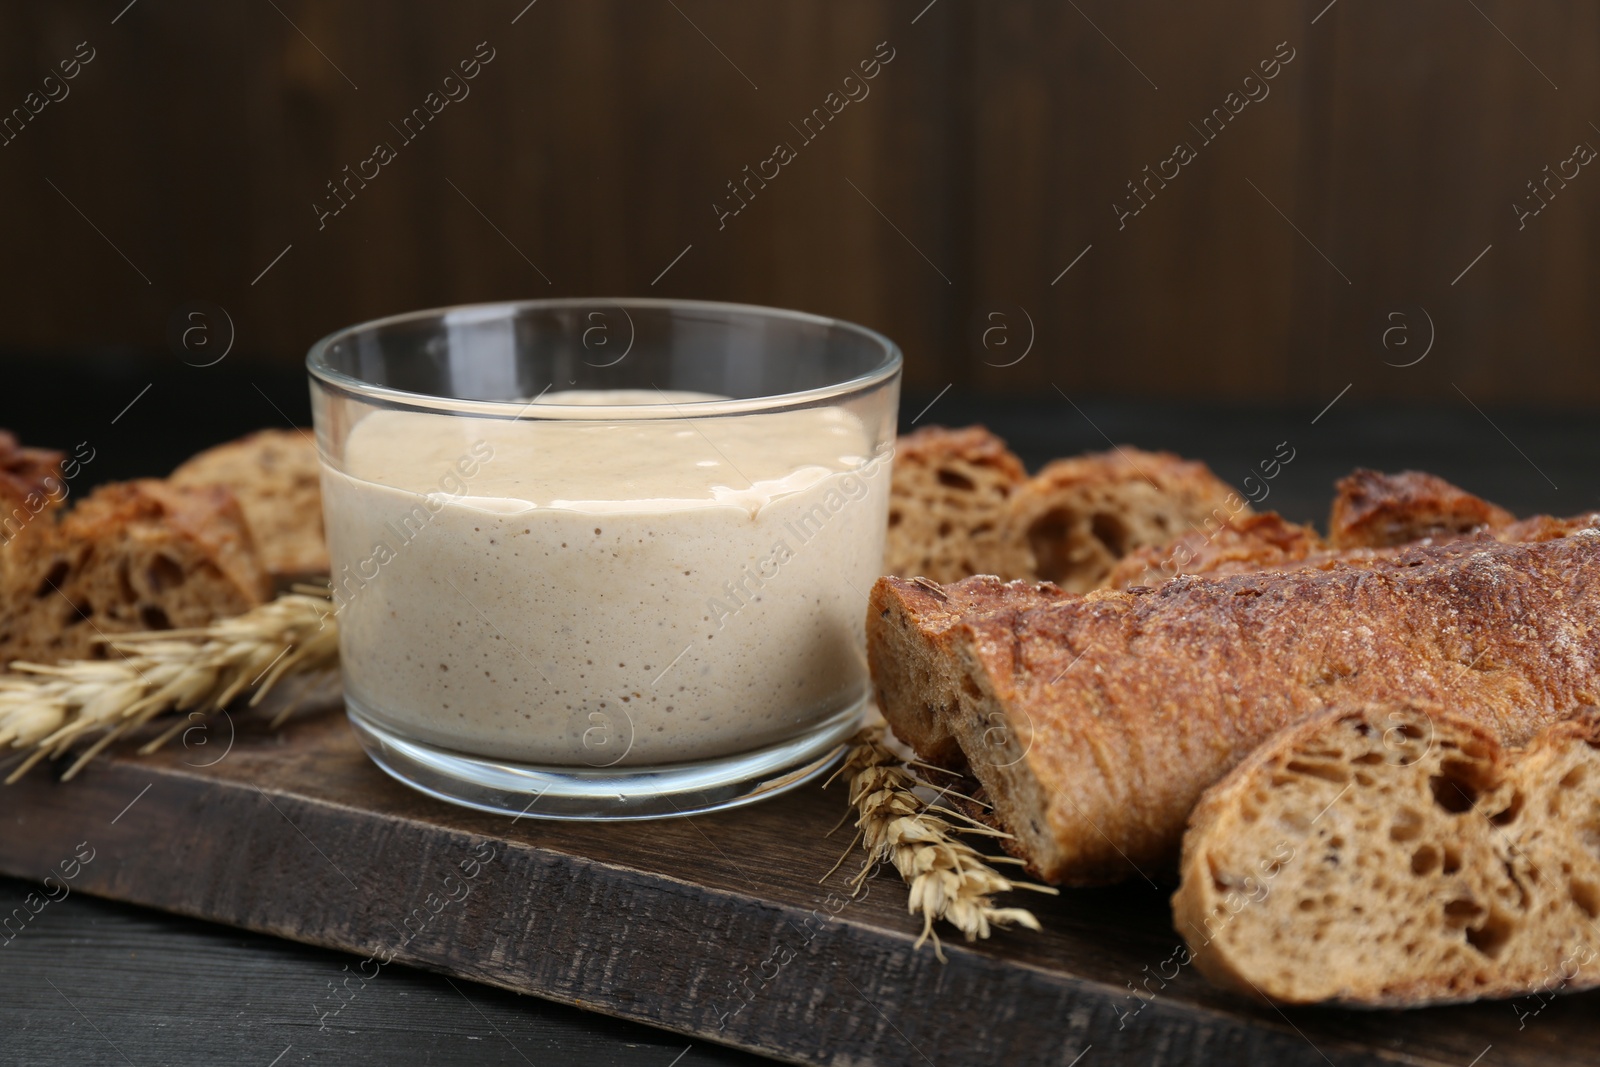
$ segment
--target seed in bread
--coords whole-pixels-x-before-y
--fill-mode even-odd
[[[328,575],[330,566],[324,533],[320,485],[320,463],[311,431],[270,429],[256,432],[197,454],[173,471],[169,480],[177,486],[224,486],[238,498],[264,566],[282,585],[298,578]]]
[[[1249,505],[1201,463],[1173,455],[1120,447],[1111,451],[1058,460],[1048,465],[1010,498],[997,572],[1002,576],[1031,577],[1050,581],[1070,592],[1083,592],[1102,586],[1117,562],[1140,547],[1164,545],[1191,528],[1215,528],[1250,512]]]
[[[1338,492],[1331,509],[1329,541],[1333,548],[1381,548],[1429,539],[1439,541],[1459,539],[1481,530],[1490,530],[1511,523],[1514,517],[1503,509],[1436,476],[1415,470],[1391,474],[1360,468],[1335,484]]]
[[[1027,479],[1025,468],[1000,439],[979,425],[956,430],[929,426],[897,439],[893,465],[884,569],[886,573],[946,582],[981,573],[997,573],[1003,525],[1008,500]]]
[[[1600,693],[1600,529],[1531,545],[1472,542],[1416,547],[1360,567],[1337,563],[1325,570],[1172,579],[1159,587],[1055,597],[981,577],[937,589],[891,577],[874,585],[867,624],[869,662],[880,709],[897,735],[925,755],[946,756],[956,746],[989,797],[1018,854],[1046,881],[1100,884],[1174,865],[1185,821],[1201,793],[1271,734],[1332,704],[1447,698],[1515,744]]]
[[[1520,752],[1504,750],[1492,729],[1442,709],[1406,704],[1331,711],[1275,736],[1206,793],[1193,813],[1183,846],[1182,885],[1173,898],[1174,921],[1200,971],[1218,984],[1289,1005],[1331,1001],[1360,1006],[1403,1007],[1600,986],[1600,722],[1592,718],[1549,727]]]
[[[18,660],[50,663],[73,658],[99,658],[107,652],[99,638],[121,632],[191,627],[239,614],[266,601],[272,583],[255,555],[251,534],[237,502],[225,488],[182,488],[154,479],[102,485],[48,527],[36,522],[26,537],[33,552],[25,569],[8,573],[0,613],[0,666]]]

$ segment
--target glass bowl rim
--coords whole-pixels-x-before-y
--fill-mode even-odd
[[[884,334],[848,321],[801,311],[742,303],[650,297],[587,298],[552,298],[460,304],[412,311],[361,322],[330,333],[313,344],[306,357],[306,370],[317,383],[356,399],[411,411],[488,418],[583,420],[696,418],[769,412],[812,406],[870,390],[894,378],[903,369],[901,349]],[[479,318],[513,317],[523,311],[589,307],[666,310],[687,309],[710,312],[735,313],[841,329],[876,346],[882,355],[878,365],[864,373],[826,386],[771,396],[656,404],[580,405],[511,401],[474,400],[443,397],[374,384],[329,366],[326,357],[330,347],[355,336],[413,322],[467,313]]]

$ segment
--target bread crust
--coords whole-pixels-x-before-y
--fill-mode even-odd
[[[1012,497],[1008,508],[998,574],[1048,580],[1073,593],[1101,587],[1114,566],[1130,552],[1142,547],[1164,545],[1183,532],[1209,524],[1211,529],[1252,512],[1246,503],[1202,463],[1164,452],[1149,452],[1121,445],[1110,451],[1062,459],[1048,464]]]
[[[1508,741],[1520,742],[1580,704],[1600,702],[1600,663],[1593,620],[1600,616],[1600,531],[1530,545],[1471,542],[1404,549],[1393,558],[1292,573],[1177,578],[1156,589],[1100,592],[1038,604],[1038,594],[976,580],[933,591],[891,577],[878,581],[868,619],[869,658],[881,710],[897,734],[932,759],[958,747],[1037,874],[1053,882],[1096,885],[1173,867],[1185,819],[1203,791],[1273,732],[1333,704],[1444,697]]]
[[[1510,524],[1514,519],[1511,513],[1432,474],[1416,471],[1386,473],[1360,468],[1336,483],[1337,494],[1331,508],[1329,542],[1336,549],[1390,547],[1423,540],[1450,540]]]
[[[1189,532],[1167,546],[1139,549],[1114,567],[1105,585],[1112,589],[1126,589],[1142,585],[1155,586],[1177,574],[1202,575],[1238,574],[1301,569],[1328,569],[1336,565],[1363,566],[1394,560],[1410,548],[1464,541],[1514,543],[1538,543],[1600,528],[1600,512],[1589,512],[1570,517],[1536,516],[1492,527],[1479,527],[1465,536],[1442,531],[1419,541],[1391,546],[1332,548],[1311,527],[1285,521],[1274,512],[1240,518],[1211,533]]]
[[[4,604],[14,600],[38,569],[38,562],[47,551],[67,490],[62,476],[63,452],[20,446],[13,434],[0,429],[0,613],[4,612]]]
[[[329,574],[330,564],[324,532],[320,482],[321,465],[311,432],[303,429],[271,429],[258,431],[199,453],[176,468],[168,478],[173,485],[184,487],[225,487],[238,499],[263,565],[280,583]]]
[[[1400,703],[1332,709],[1274,735],[1206,792],[1192,814],[1184,839],[1181,886],[1173,897],[1174,922],[1199,970],[1216,984],[1286,1005],[1331,1001],[1362,1007],[1407,1007],[1600,986],[1600,936],[1592,913],[1600,898],[1600,856],[1582,842],[1600,780],[1600,720],[1590,713],[1545,728],[1521,751],[1505,749],[1495,731],[1443,705]]]
[[[20,660],[47,663],[106,655],[103,638],[124,632],[196,626],[241,613],[264,602],[271,593],[271,578],[259,564],[249,528],[237,502],[225,488],[178,488],[156,478],[102,485],[50,526],[41,529],[26,569],[10,576],[8,594],[0,610],[0,664]]]
[[[0,430],[0,503],[5,505],[8,512],[12,506],[25,503],[31,495],[37,494],[58,503],[61,494],[52,490],[61,483],[64,453],[54,450],[21,446],[14,435],[8,431]]]
[[[1243,573],[1294,566],[1327,552],[1327,544],[1313,527],[1287,521],[1274,512],[1239,517],[1212,531],[1189,531],[1167,545],[1141,548],[1129,554],[1113,568],[1106,580],[1106,588],[1126,589],[1138,586],[1153,586],[1179,574]]]

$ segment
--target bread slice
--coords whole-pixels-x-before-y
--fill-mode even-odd
[[[894,458],[884,568],[886,573],[946,582],[982,573],[999,573],[999,550],[1007,503],[1028,477],[1022,464],[1000,439],[979,425],[961,429],[925,428],[898,438]]]
[[[49,663],[72,658],[101,658],[108,652],[100,638],[122,632],[199,626],[262,604],[271,592],[271,580],[255,556],[251,534],[238,504],[225,488],[182,488],[157,480],[142,480],[101,486],[49,527],[39,527],[26,570],[10,575],[8,595],[0,607],[0,666],[18,660]]]
[[[52,450],[21,447],[12,433],[0,429],[0,605],[18,598],[37,568],[37,561],[50,537],[67,492],[62,473],[63,454]]]
[[[1433,475],[1413,470],[1390,474],[1360,468],[1336,484],[1338,492],[1331,509],[1329,541],[1333,548],[1389,547],[1427,539],[1452,540],[1512,523],[1514,515]]]
[[[1244,573],[1289,567],[1325,555],[1328,546],[1313,527],[1287,521],[1274,512],[1235,518],[1214,531],[1189,531],[1166,545],[1138,548],[1115,565],[1105,581],[1106,587],[1114,589],[1156,585],[1179,574]]]
[[[49,523],[53,522],[55,512],[67,495],[61,467],[66,456],[58,451],[20,446],[13,434],[0,429],[0,569],[15,560],[17,543],[24,538],[24,531],[42,517]]]
[[[60,490],[64,453],[53,450],[21,446],[14,435],[8,431],[0,430],[0,503],[7,504],[7,509],[0,517],[0,540],[8,540],[21,530],[11,528],[9,523],[16,519],[11,509],[16,506],[29,506],[29,497],[36,497],[31,513],[35,514],[52,503],[59,503],[64,494]]]
[[[1077,884],[1103,883],[1174,867],[1185,821],[1201,793],[1274,732],[1334,704],[1447,698],[1507,741],[1520,743],[1582,703],[1600,701],[1600,534],[1599,530],[1531,545],[1470,542],[1407,549],[1394,558],[1299,572],[1176,578],[1158,587],[1072,595],[980,578],[937,588],[889,577],[874,585],[867,623],[869,662],[880,709],[896,734],[926,757],[945,758],[954,746],[985,788],[1017,852],[1044,880]]]
[[[1174,921],[1200,971],[1220,985],[1289,1005],[1333,1001],[1351,1005],[1399,1007],[1590,988],[1600,983],[1600,720],[1591,717],[1550,727],[1519,752],[1504,750],[1494,732],[1475,721],[1435,707],[1400,703],[1331,711],[1276,735],[1204,795],[1184,839],[1181,886],[1173,898]]]
[[[241,506],[262,562],[280,584],[329,573],[330,565],[324,532],[320,485],[320,463],[313,436],[308,429],[259,431],[200,453],[173,470],[169,480],[175,485],[193,487],[222,486],[232,491]]]
[[[996,573],[1006,576],[1048,580],[1070,592],[1083,592],[1102,586],[1118,561],[1140,547],[1165,545],[1188,529],[1213,529],[1250,512],[1249,505],[1200,462],[1184,460],[1170,453],[1153,453],[1120,446],[1111,451],[1059,460],[1046,466],[1010,499]]]

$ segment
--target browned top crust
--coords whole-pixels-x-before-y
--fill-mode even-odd
[[[938,426],[927,426],[899,437],[896,442],[895,460],[911,463],[935,463],[950,455],[960,456],[966,463],[989,468],[1005,480],[1014,484],[1022,482],[1027,476],[1021,461],[1011,452],[1003,440],[980,424],[954,429]]]
[[[1431,498],[1389,496],[1383,505],[1395,531],[1428,529],[1433,532],[1416,541],[1381,546],[1333,548],[1312,527],[1290,522],[1275,513],[1240,517],[1213,531],[1192,530],[1167,545],[1137,549],[1114,568],[1105,585],[1117,589],[1156,585],[1178,574],[1213,575],[1314,568],[1325,569],[1340,563],[1358,567],[1395,558],[1404,548],[1462,540],[1510,543],[1537,543],[1600,527],[1600,512],[1588,512],[1569,517],[1538,516],[1502,522],[1495,513],[1510,514],[1463,493],[1465,501],[1484,505],[1478,510],[1466,502],[1454,513],[1460,516],[1476,511],[1495,517],[1492,523],[1475,526],[1467,533],[1439,526]],[[1360,471],[1340,483],[1347,488],[1373,471]],[[1377,475],[1384,484],[1394,484],[1410,475]]]
[[[1186,459],[1171,452],[1152,452],[1125,445],[1101,452],[1053,460],[1039,471],[1029,488],[1031,494],[1047,494],[1072,487],[1130,483],[1142,483],[1181,501],[1220,505],[1234,491],[1216,476],[1204,462]]]
[[[1098,592],[1038,606],[1037,597],[986,583],[943,588],[944,601],[922,585],[884,578],[875,587],[868,619],[869,656],[884,715],[902,738],[935,753],[956,738],[1014,834],[1027,840],[1019,819],[1034,819],[1048,831],[1033,835],[1028,860],[1049,880],[1090,883],[1171,867],[1186,818],[1201,792],[1273,732],[1333,704],[1443,699],[1514,744],[1582,705],[1600,701],[1600,535],[1600,530],[1530,545],[1471,542],[1410,548],[1360,567],[1337,562],[1321,570],[1171,580],[1158,588]],[[1029,744],[1006,776],[991,771],[971,727],[996,712]],[[932,663],[960,663],[959,684],[905,677],[904,627],[920,632]],[[996,785],[1026,771],[1039,804],[1008,813]],[[962,618],[923,629],[922,618],[959,598]]]
[[[1390,474],[1360,468],[1335,484],[1338,492],[1331,509],[1329,541],[1333,548],[1387,547],[1423,540],[1462,537],[1483,529],[1491,529],[1511,523],[1515,517],[1507,511],[1433,475],[1413,470]]]
[[[993,575],[979,575],[948,584],[941,584],[925,578],[917,578],[906,581],[895,578],[892,583],[907,603],[913,605],[920,625],[929,633],[941,633],[952,626],[968,621],[980,614],[1001,610],[1029,610],[1080,599],[1078,595],[1066,593],[1050,582],[1035,582],[1019,579],[1004,581]]]
[[[46,498],[59,499],[63,453],[46,449],[20,446],[15,436],[10,431],[0,430],[0,502],[9,506],[24,503],[31,494],[38,494]]]
[[[1600,529],[1600,511],[1592,511],[1565,518],[1546,515],[1539,515],[1515,521],[1490,531],[1489,536],[1496,540],[1507,543],[1536,543],[1569,536],[1587,530]]]
[[[225,486],[233,492],[254,535],[256,550],[270,574],[285,580],[329,573],[330,566],[324,534],[320,481],[320,462],[311,432],[301,429],[272,429],[259,431],[196,454],[172,472],[169,481],[178,486]]]

